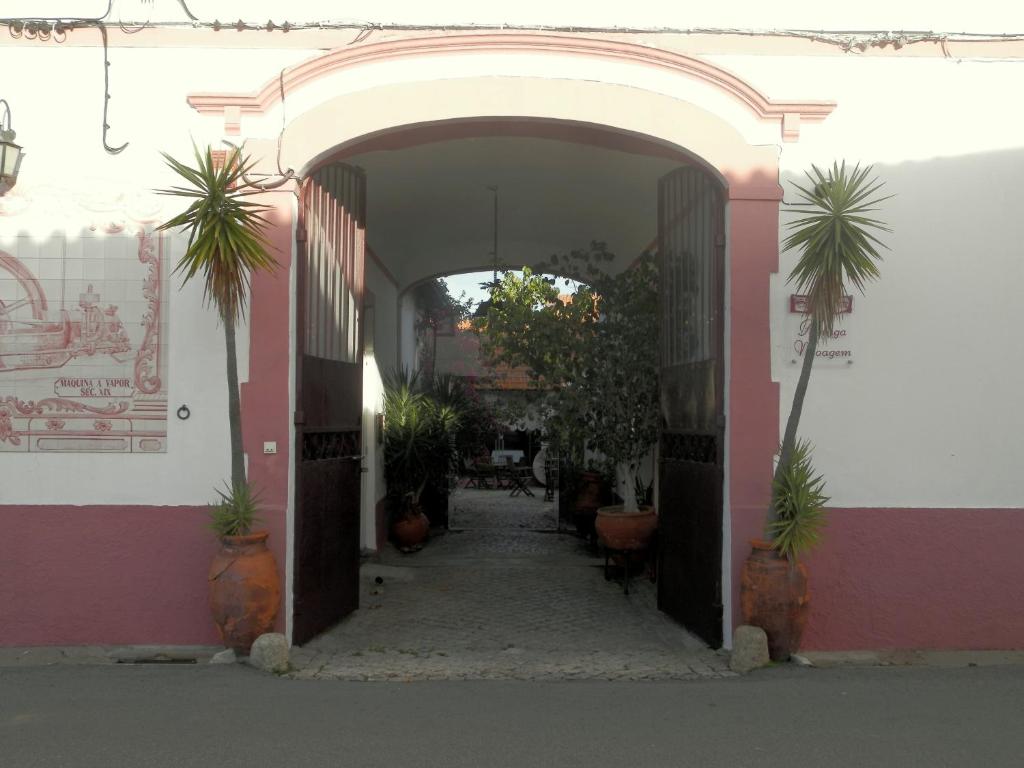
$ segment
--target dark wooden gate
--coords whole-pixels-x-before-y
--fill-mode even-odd
[[[365,240],[365,178],[361,171],[340,163],[322,168],[305,181],[300,194],[297,259],[295,456],[296,468],[293,642],[301,645],[358,608],[361,456],[362,378],[362,310]]]
[[[722,643],[722,562],[724,401],[723,392],[724,212],[721,186],[700,169],[685,166],[659,180],[659,252],[661,328],[661,401],[662,431],[659,447],[659,541],[658,606],[717,649]]]

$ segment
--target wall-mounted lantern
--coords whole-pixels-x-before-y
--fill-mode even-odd
[[[0,106],[3,110],[0,119],[0,195],[4,194],[15,185],[23,155],[22,148],[14,142],[16,134],[11,128],[11,118],[9,104],[4,100],[0,98]]]

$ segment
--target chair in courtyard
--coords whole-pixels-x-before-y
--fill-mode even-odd
[[[481,489],[487,489],[490,487],[488,483],[488,475],[482,471],[475,461],[473,461],[468,457],[463,457],[463,467],[464,473],[467,479],[464,487],[467,489],[473,487]]]
[[[507,456],[506,461],[505,474],[507,478],[507,487],[511,488],[510,496],[515,496],[520,493],[530,496],[535,496],[529,485],[532,480],[532,468],[528,466],[521,466],[516,464],[511,456]]]

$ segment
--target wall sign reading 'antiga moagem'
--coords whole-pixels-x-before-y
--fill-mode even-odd
[[[853,310],[853,299],[850,295],[843,297],[839,320],[835,324],[831,338],[820,338],[815,354],[815,365],[849,365],[853,363],[854,354],[850,336],[850,320]],[[801,364],[809,338],[809,320],[807,314],[807,295],[793,294],[789,298],[789,312],[787,316],[787,337],[789,346],[784,351],[785,358],[790,364],[797,365]]]
[[[166,269],[163,238],[146,229],[133,235],[125,233],[99,235],[88,233],[78,237],[55,236],[41,243],[22,236],[0,241],[0,452],[162,452],[166,450],[167,398]]]

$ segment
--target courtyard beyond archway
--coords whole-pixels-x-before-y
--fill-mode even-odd
[[[547,680],[570,679],[638,680],[730,677],[727,654],[712,650],[656,608],[656,586],[643,576],[633,577],[628,597],[617,580],[605,581],[602,560],[578,536],[553,531],[557,518],[554,505],[538,498],[509,497],[505,492],[459,488],[452,497],[451,530],[437,533],[422,551],[405,556],[388,544],[377,561],[362,565],[360,610],[305,646],[293,650],[294,677],[306,679],[379,680],[496,679]]]

